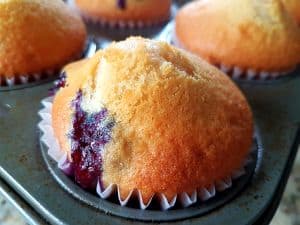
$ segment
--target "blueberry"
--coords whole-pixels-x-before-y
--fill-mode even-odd
[[[126,9],[126,0],[117,0],[117,4],[118,8],[122,9],[122,10]]]
[[[66,73],[64,72],[62,72],[59,77],[58,80],[57,79],[54,83],[54,87],[49,90],[49,95],[51,96],[55,95],[58,90],[63,87],[65,87],[66,83]]]
[[[114,121],[108,115],[107,109],[103,108],[97,113],[89,114],[81,108],[82,97],[82,93],[80,90],[72,103],[75,112],[72,123],[73,128],[69,136],[71,140],[71,148],[72,166],[74,170],[74,178],[77,183],[84,188],[89,189],[95,189],[98,180],[101,181],[102,169],[102,152],[105,146],[111,139],[111,132],[114,125]]]

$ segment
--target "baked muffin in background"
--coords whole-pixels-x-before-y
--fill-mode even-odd
[[[34,74],[39,74],[49,70],[55,70],[59,69],[67,63],[76,58],[83,52],[87,35],[85,27],[79,15],[75,13],[61,0],[9,0],[5,1],[0,1],[0,41],[1,45],[0,52],[0,78],[4,79],[19,79],[21,75],[23,79],[27,79]]]
[[[170,14],[171,0],[108,0],[74,0],[77,6],[85,17],[86,18],[104,24],[108,24],[112,26],[127,27],[143,27],[147,26],[161,23],[165,21],[169,18]]]
[[[62,151],[67,153],[72,164],[76,181],[84,188],[94,189],[99,178],[104,189],[111,184],[117,184],[120,190],[121,198],[125,199],[133,189],[139,189],[146,204],[155,193],[165,194],[169,201],[178,193],[186,192],[190,194],[199,189],[213,185],[216,181],[230,177],[234,171],[242,167],[252,143],[253,127],[252,114],[245,98],[231,80],[217,69],[197,57],[166,43],[139,38],[130,38],[122,42],[114,43],[107,48],[96,53],[92,58],[66,66],[66,83],[55,95],[52,113],[52,125]]]
[[[298,0],[281,0],[288,11],[296,20],[296,21],[300,26],[300,1]]]
[[[280,0],[259,1],[247,0],[214,0],[202,1],[200,0],[189,3],[178,12],[176,19],[175,37],[177,44],[203,58],[212,64],[219,66],[225,72],[235,77],[246,76],[252,78],[270,77],[275,78],[292,70],[300,63],[300,30],[295,22],[286,10]]]

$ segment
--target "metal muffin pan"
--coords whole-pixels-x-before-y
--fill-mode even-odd
[[[40,119],[37,113],[41,108],[40,101],[48,95],[48,90],[52,85],[52,81],[46,80],[36,83],[19,86],[13,90],[9,88],[0,88],[0,192],[5,192],[9,200],[22,207],[18,207],[32,224],[47,223],[63,225],[81,224],[126,225],[133,224],[140,225],[147,224],[186,225],[190,224],[213,225],[229,225],[267,224],[272,217],[280,199],[294,159],[299,142],[300,130],[300,103],[298,99],[300,95],[300,71],[298,70],[288,76],[271,81],[246,81],[238,80],[237,83],[245,94],[251,105],[255,116],[259,145],[263,150],[257,160],[253,174],[235,183],[231,189],[203,204],[180,210],[175,209],[167,212],[147,211],[124,208],[96,197],[80,188],[60,173],[40,145],[40,135],[37,125]],[[113,39],[122,39],[125,32],[107,29],[99,29],[94,26],[88,26],[89,31],[92,37],[96,39],[98,47],[103,47]],[[162,28],[150,28],[131,32],[153,38],[161,37]],[[65,185],[71,188],[72,195],[65,191],[60,185]],[[79,200],[78,197],[86,199]],[[61,180],[58,183],[55,179]],[[51,174],[55,174],[55,178]]]

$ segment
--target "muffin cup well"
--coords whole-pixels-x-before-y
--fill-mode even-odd
[[[186,193],[178,193],[170,202],[164,194],[155,194],[155,198],[159,200],[161,210],[167,210],[175,206],[178,202],[184,208],[188,207],[192,205],[198,201],[205,201],[215,196],[217,192],[221,192],[231,187],[232,185],[232,181],[240,177],[246,173],[244,167],[249,164],[252,160],[250,153],[242,168],[238,170],[233,172],[230,176],[225,179],[217,181],[209,188],[201,188],[195,191],[190,195]],[[59,168],[67,175],[71,177],[73,176],[72,166],[68,159],[67,154],[60,150],[58,141],[55,137],[54,132],[52,126],[52,107],[53,97],[49,97],[41,101],[43,107],[38,113],[42,119],[38,125],[39,128],[42,133],[41,140],[48,148],[48,154],[51,158],[57,162]],[[113,194],[117,193],[118,203],[122,206],[126,206],[130,203],[133,198],[137,198],[139,203],[139,208],[143,210],[148,208],[151,204],[154,199],[154,195],[145,205],[141,192],[138,190],[132,190],[126,198],[124,199],[121,198],[119,189],[118,185],[114,184],[109,185],[106,189],[102,189],[101,185],[99,180],[95,191],[99,196],[101,198],[106,199],[110,198]]]
[[[256,71],[255,69],[249,68],[242,68],[238,66],[228,66],[222,63],[218,64],[214,64],[214,65],[226,74],[234,79],[249,80],[272,80],[277,79],[283,76],[287,75],[291,73],[295,70],[297,66],[289,70],[285,71],[272,72],[264,71]],[[182,43],[180,43],[180,42],[176,36],[175,31],[175,22],[173,21],[166,26],[166,28],[158,38],[160,40],[166,41],[171,44],[182,49],[185,49]]]
[[[117,28],[122,29],[128,29],[126,28],[133,29],[140,29],[148,27],[153,27],[158,26],[162,24],[167,21],[168,21],[169,18],[165,18],[158,20],[149,21],[145,21],[137,20],[139,21],[131,20],[127,21],[121,20],[111,20],[103,18],[97,17],[93,17],[83,12],[79,9],[74,1],[75,0],[67,0],[68,4],[82,16],[82,17],[87,23],[94,24],[101,27]]]

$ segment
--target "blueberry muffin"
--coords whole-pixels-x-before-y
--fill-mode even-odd
[[[0,78],[7,79],[17,78],[20,76],[29,76],[33,74],[45,72],[47,70],[52,70],[59,69],[81,54],[84,48],[86,37],[86,32],[85,27],[80,17],[70,9],[60,0],[8,0],[6,1],[0,1],[0,41],[1,45],[0,52]]]
[[[160,23],[168,19],[170,15],[171,0],[110,0],[75,0],[76,4],[85,17],[103,23],[108,23],[112,25],[127,26],[141,26],[141,27],[158,23]]]
[[[110,45],[107,49],[101,50],[90,59],[69,65],[65,70],[66,82],[55,96],[53,104],[52,121],[55,135],[63,152],[67,153],[73,167],[75,179],[83,188],[94,189],[98,180],[103,188],[116,183],[124,200],[132,189],[139,189],[146,204],[155,193],[165,194],[169,201],[178,193],[186,192],[190,194],[199,189],[212,186],[216,181],[230,177],[233,172],[242,167],[252,142],[253,128],[252,114],[246,99],[230,79],[217,69],[197,57],[166,43],[139,38],[130,38],[124,41]]]
[[[218,0],[202,1],[200,0],[189,3],[181,9],[177,15],[175,32],[177,41],[179,45],[203,58],[209,62],[221,68],[230,75],[237,76],[246,75],[251,77],[256,76],[264,77],[265,76],[277,77],[283,75],[292,70],[300,63],[300,30],[295,22],[285,9],[280,0],[259,1],[247,0]]]

